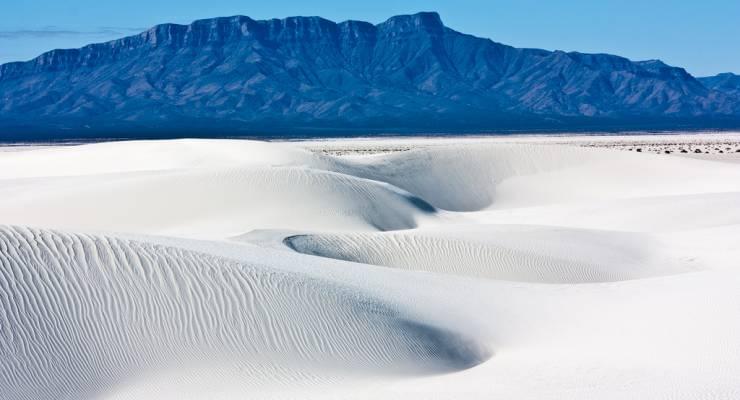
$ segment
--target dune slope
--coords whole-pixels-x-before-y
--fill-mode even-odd
[[[5,399],[52,398],[62,395],[69,398],[105,396],[107,391],[171,370],[212,363],[238,372],[230,384],[247,386],[266,380],[278,383],[302,372],[309,379],[337,375],[342,368],[373,375],[436,373],[467,368],[483,361],[489,355],[457,334],[410,319],[389,303],[330,283],[256,264],[250,265],[183,250],[99,236],[67,234],[52,231],[5,227],[0,229],[0,288],[3,294],[0,300],[4,328],[0,337],[3,359],[0,369],[0,385]]]

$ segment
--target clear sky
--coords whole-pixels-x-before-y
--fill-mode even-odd
[[[69,48],[129,35],[162,22],[188,23],[193,20],[218,16],[245,15],[258,19],[299,15],[317,15],[336,21],[356,19],[378,23],[393,15],[427,11],[438,11],[446,25],[460,31],[518,47],[535,47],[553,50],[612,53],[636,60],[658,58],[672,65],[680,66],[697,76],[728,72],[740,73],[740,0],[558,0],[444,0],[367,0],[362,2],[347,0],[260,0],[114,0],[5,0],[0,8],[0,62],[27,60],[53,48]]]

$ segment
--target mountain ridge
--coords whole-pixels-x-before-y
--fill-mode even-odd
[[[726,94],[740,98],[740,75],[728,72],[724,72],[713,76],[702,77],[696,78],[708,88],[724,92]]]
[[[458,32],[444,25],[438,13],[428,12],[392,17],[378,25],[352,20],[336,23],[320,17],[291,17],[283,19],[255,20],[245,16],[222,17],[195,21],[190,25],[161,24],[139,34],[75,49],[49,51],[30,61],[0,65],[0,136],[104,136],[114,134],[161,136],[193,135],[216,136],[278,132],[318,134],[330,131],[438,132],[468,132],[518,130],[631,129],[740,126],[740,97],[694,77],[684,70],[656,60],[636,61],[613,55],[517,48]]]

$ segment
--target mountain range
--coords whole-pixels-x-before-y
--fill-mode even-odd
[[[75,49],[53,50],[27,62],[12,62],[0,66],[0,139],[33,139],[94,137],[263,136],[344,135],[374,133],[496,132],[538,130],[604,130],[740,128],[740,77],[731,73],[697,79],[681,68],[670,66],[658,60],[636,61],[613,55],[516,48],[446,28],[437,13],[424,13],[396,16],[376,25],[359,21],[334,22],[318,17],[255,20],[242,16],[198,20],[189,25],[161,24],[134,36]]]

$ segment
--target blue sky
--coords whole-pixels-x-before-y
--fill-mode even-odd
[[[563,0],[559,1],[531,0],[506,1],[494,0],[416,1],[375,0],[360,2],[331,0],[295,1],[268,0],[256,1],[243,0],[177,1],[130,0],[120,1],[96,0],[8,0],[2,6],[0,17],[0,63],[30,59],[47,50],[75,47],[128,35],[162,22],[188,23],[195,19],[242,14],[258,19],[299,15],[318,15],[333,20],[358,19],[378,23],[393,15],[425,11],[438,11],[446,25],[461,31],[515,46],[618,54],[636,60],[658,58],[670,64],[684,67],[693,74],[700,76],[726,72],[740,72],[740,0],[707,0],[699,1],[677,0]]]

